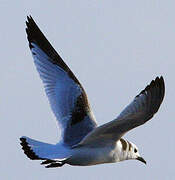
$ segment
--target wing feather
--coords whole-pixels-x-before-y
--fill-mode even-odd
[[[92,144],[96,142],[105,142],[106,139],[111,139],[111,141],[116,141],[120,139],[125,133],[132,129],[145,123],[153,117],[154,115],[158,110],[163,100],[165,92],[165,87],[163,77],[158,77],[149,84],[140,94],[136,96],[132,102],[124,109],[116,119],[110,122],[98,127],[88,134],[80,143],[81,145],[84,144]]]
[[[57,119],[62,129],[62,134],[63,142],[71,146],[81,141],[84,136],[85,136],[96,127],[96,122],[88,102],[87,96],[82,86],[69,68],[55,50],[46,38],[34,21],[31,16],[27,18],[26,27],[27,36],[34,61],[36,68],[39,73],[41,79],[42,79],[47,97],[48,97],[51,108]]]

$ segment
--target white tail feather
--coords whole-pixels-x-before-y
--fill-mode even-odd
[[[42,142],[26,137],[22,137],[20,138],[21,142],[22,148],[23,149],[25,154],[31,159],[36,160],[45,160],[49,159],[54,160],[63,160],[69,157],[69,150],[61,144],[57,144],[55,145]]]

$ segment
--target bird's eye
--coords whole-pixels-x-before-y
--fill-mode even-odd
[[[134,152],[137,153],[137,149],[135,148],[134,147]]]

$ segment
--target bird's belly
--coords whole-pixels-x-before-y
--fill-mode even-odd
[[[107,147],[109,148],[105,147],[107,148],[81,148],[73,150],[72,155],[67,161],[68,164],[73,165],[86,166],[100,164],[106,163],[110,163],[114,162],[113,152],[111,148]]]

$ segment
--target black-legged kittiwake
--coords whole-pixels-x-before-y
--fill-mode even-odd
[[[138,95],[134,99],[121,113],[117,118],[112,121],[98,127],[88,101],[87,96],[81,84],[51,45],[34,21],[31,16],[27,18],[26,27],[27,36],[36,68],[44,84],[45,91],[49,101],[52,110],[61,128],[61,140],[55,145],[38,141],[24,136],[20,138],[22,147],[26,155],[33,160],[42,160],[42,164],[48,168],[53,167],[60,167],[65,164],[84,166],[106,163],[112,163],[132,159],[140,160],[144,163],[147,163],[140,155],[138,149],[135,144],[123,139],[123,135],[132,129],[143,124],[152,118],[159,108],[164,98],[165,88],[163,77],[157,77]]]

